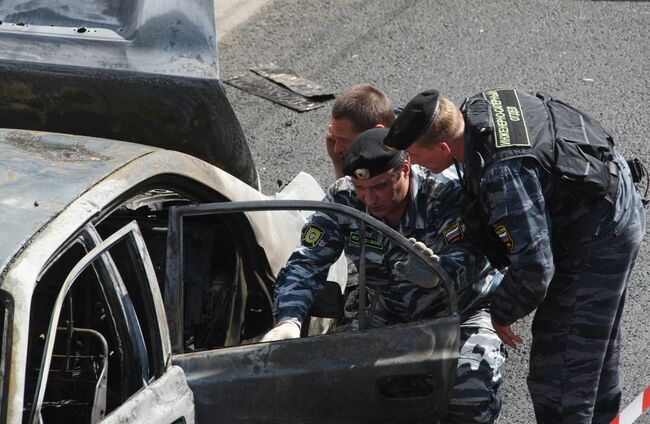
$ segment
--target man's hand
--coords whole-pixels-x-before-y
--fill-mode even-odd
[[[439,284],[440,278],[438,274],[429,266],[425,264],[422,260],[410,254],[406,261],[400,261],[396,263],[394,269],[401,277],[410,281],[424,288],[431,288],[435,287]],[[413,243],[414,248],[435,262],[439,261],[439,257],[423,243],[409,237],[409,241]]]
[[[334,150],[336,142],[336,139],[332,136],[328,130],[326,137],[326,144],[327,152],[331,160],[335,173],[337,179],[343,177],[343,155],[342,155]]]
[[[336,153],[334,149],[336,141],[336,140],[330,133],[328,129],[328,132],[326,136],[326,146],[328,155],[329,155],[333,162],[336,161],[342,161],[342,157],[340,154]]]
[[[503,326],[496,323],[492,320],[493,326],[497,334],[502,341],[504,343],[510,347],[516,350],[518,344],[522,344],[524,340],[515,334],[511,329],[510,325]]]
[[[301,327],[297,322],[288,320],[279,323],[262,337],[261,342],[268,342],[289,339],[300,338],[300,333]]]

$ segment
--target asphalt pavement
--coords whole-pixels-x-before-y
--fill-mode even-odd
[[[649,166],[650,102],[650,2],[642,1],[495,0],[488,2],[464,0],[417,1],[411,0],[379,1],[357,0],[328,1],[286,0],[265,1],[251,0],[256,4],[235,24],[229,25],[219,40],[221,78],[225,79],[248,72],[252,66],[273,63],[292,69],[298,74],[339,92],[350,85],[364,82],[376,85],[401,106],[423,89],[436,88],[456,102],[482,89],[508,87],[548,92],[590,113],[612,131],[620,151],[627,157],[639,157]],[[286,184],[300,171],[310,172],[324,188],[334,179],[324,146],[324,138],[331,101],[310,112],[299,113],[226,85],[226,90],[249,141],[260,175],[263,191],[270,194]],[[623,323],[623,405],[629,404],[635,396],[650,384],[650,337],[648,324],[650,303],[650,241],[647,236],[630,283]],[[525,381],[528,363],[531,319],[527,317],[513,327],[527,342],[517,350],[511,350],[504,372],[502,423],[532,423],[534,419]],[[650,423],[650,415],[646,413],[637,423]]]

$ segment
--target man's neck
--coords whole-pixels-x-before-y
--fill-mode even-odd
[[[452,157],[455,157],[459,162],[464,163],[464,122],[461,117],[461,124],[453,139],[450,142],[450,146]]]
[[[400,222],[403,215],[404,209],[400,208],[402,210],[398,213],[396,210],[393,214],[387,215],[384,219],[385,223],[391,227],[392,228],[397,228]]]
[[[397,228],[399,225],[406,212],[411,195],[410,194],[411,181],[409,181],[409,187],[406,193],[405,197],[398,207],[392,212],[384,217],[384,222],[392,228]]]

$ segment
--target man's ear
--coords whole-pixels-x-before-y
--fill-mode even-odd
[[[404,162],[403,171],[405,176],[408,177],[409,177],[410,173],[410,160],[408,159],[407,158]]]
[[[440,141],[434,146],[437,148],[441,150],[444,155],[450,155],[451,153],[451,149],[449,145],[446,141]]]
[[[445,141],[439,141],[435,146],[439,151],[440,149],[441,156],[445,158],[445,161],[449,161],[452,159],[453,155],[451,148],[451,146]]]

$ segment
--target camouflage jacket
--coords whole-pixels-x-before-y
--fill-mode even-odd
[[[640,199],[634,187],[628,166],[620,154],[614,153],[614,159],[620,170],[618,195],[614,205],[594,220],[588,213],[600,206],[596,201],[589,201],[558,189],[548,172],[541,168],[536,161],[529,158],[515,158],[496,163],[485,170],[480,191],[481,201],[489,222],[503,243],[507,246],[510,263],[502,282],[492,297],[492,318],[501,325],[508,325],[529,314],[542,302],[555,271],[554,255],[570,256],[584,242],[612,229],[613,225],[626,220],[629,213],[633,212]]]
[[[495,279],[493,270],[487,267],[485,258],[467,242],[458,209],[461,192],[460,184],[455,171],[451,168],[437,175],[417,165],[412,165],[408,204],[404,215],[396,230],[407,237],[413,237],[423,242],[441,257],[441,265],[453,280],[458,294],[459,311],[463,312],[483,306],[490,290],[500,279]],[[280,273],[274,290],[275,306],[275,315],[278,322],[288,320],[303,321],[313,301],[314,296],[322,286],[327,269],[345,250],[347,257],[358,263],[359,253],[359,226],[355,219],[337,214],[317,212],[311,216],[302,233],[302,245],[296,249]],[[402,323],[433,316],[445,308],[444,297],[441,289],[425,289],[400,278],[393,270],[395,262],[406,259],[406,253],[376,230],[366,227],[366,281],[371,292],[381,287],[378,302],[388,316],[382,317],[388,323]],[[324,200],[353,207],[358,210],[366,211],[365,205],[356,197],[353,183],[349,177],[341,178],[331,186]]]

